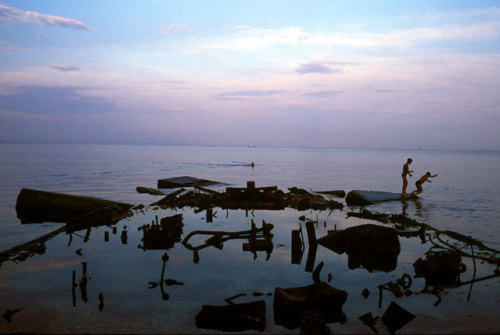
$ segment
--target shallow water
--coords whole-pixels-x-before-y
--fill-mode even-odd
[[[84,230],[70,236],[63,233],[47,242],[45,254],[33,256],[20,263],[4,262],[0,269],[0,312],[22,308],[9,322],[0,318],[0,332],[75,333],[194,333],[218,332],[196,328],[194,319],[203,304],[226,305],[225,299],[240,293],[247,295],[234,299],[234,303],[265,300],[267,313],[265,333],[299,333],[298,329],[290,330],[274,322],[272,293],[276,287],[308,286],[312,281],[311,269],[306,269],[309,249],[302,215],[316,221],[316,236],[325,236],[328,230],[341,229],[364,223],[383,224],[345,216],[351,209],[345,207],[343,211],[256,210],[252,212],[216,209],[214,222],[207,222],[205,212],[195,213],[192,209],[168,210],[150,208],[118,223],[115,235],[111,227],[93,228],[86,243]],[[135,204],[148,204],[160,198],[135,192],[135,186],[156,187],[157,179],[185,175],[220,181],[235,186],[245,186],[247,180],[254,180],[257,186],[300,187],[310,190],[361,189],[398,192],[400,188],[400,169],[407,157],[413,157],[414,180],[428,170],[440,175],[425,186],[421,199],[407,203],[393,202],[369,206],[370,211],[407,215],[440,230],[451,230],[474,237],[492,248],[499,249],[497,219],[499,215],[500,181],[492,177],[500,166],[500,154],[488,152],[459,152],[329,149],[289,149],[141,146],[97,146],[2,144],[0,148],[3,177],[1,184],[0,250],[6,249],[54,230],[62,224],[21,225],[14,210],[17,195],[22,187],[92,196]],[[369,312],[381,318],[392,300],[418,317],[401,329],[403,333],[499,332],[500,328],[496,320],[500,283],[498,277],[468,285],[445,289],[441,295],[442,301],[436,306],[437,297],[429,293],[397,298],[387,290],[383,292],[382,306],[378,306],[378,285],[401,278],[404,273],[414,274],[412,263],[433,246],[418,239],[400,237],[401,251],[397,259],[397,268],[388,272],[349,267],[349,259],[321,246],[317,250],[314,264],[324,263],[320,278],[326,281],[331,273],[331,285],[348,292],[348,297],[343,309],[348,322],[327,324],[336,333],[372,333],[357,317]],[[142,231],[138,228],[160,218],[183,213],[183,229],[178,241],[194,230],[237,231],[248,230],[252,219],[259,226],[263,220],[273,224],[272,253],[258,251],[257,256],[241,249],[246,240],[229,240],[219,249],[211,247],[200,250],[198,263],[193,262],[193,253],[177,241],[169,250],[143,250]],[[299,264],[291,263],[291,229],[304,229],[305,249]],[[162,299],[160,287],[150,288],[149,282],[161,279],[162,256],[166,251],[169,255],[164,276],[184,283],[163,288],[169,300]],[[71,285],[74,270],[78,281],[82,274],[82,262],[88,262],[87,302],[77,288],[73,305]],[[475,279],[491,275],[496,268],[477,261]],[[460,276],[463,283],[474,277],[472,259],[463,257],[468,270]],[[419,292],[425,285],[423,278],[413,278],[412,291]],[[104,296],[103,309],[99,310],[99,292]],[[371,292],[367,299],[360,293],[365,287]],[[127,231],[127,244],[120,237],[123,230]],[[106,230],[109,234],[109,243],[104,240]],[[255,291],[266,295],[253,297]],[[387,331],[377,325],[379,332]]]

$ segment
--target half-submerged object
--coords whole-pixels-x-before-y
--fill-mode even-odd
[[[401,193],[397,193],[378,191],[356,190],[351,190],[347,195],[345,199],[348,206],[363,206],[377,203],[381,202],[399,200],[415,199],[418,197],[410,194],[406,195],[402,195]]]
[[[344,323],[346,320],[345,314],[342,312],[342,308],[347,298],[347,292],[333,287],[324,281],[322,281],[308,286],[288,288],[282,288],[276,287],[274,293],[274,313],[275,323],[290,329],[298,328],[301,324],[301,320],[309,315],[320,315],[325,323],[338,322]]]

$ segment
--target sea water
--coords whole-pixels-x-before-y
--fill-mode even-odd
[[[241,301],[251,300],[251,292],[271,293],[275,287],[303,286],[311,283],[311,274],[300,265],[290,265],[290,230],[304,227],[297,217],[304,215],[317,220],[317,236],[333,229],[349,227],[367,221],[346,217],[346,209],[335,213],[295,210],[246,212],[217,210],[214,222],[208,224],[204,215],[191,209],[162,211],[147,210],[118,225],[119,231],[128,230],[129,242],[125,245],[113,234],[109,243],[103,243],[104,227],[96,228],[85,243],[83,237],[60,235],[46,243],[46,252],[19,263],[5,262],[0,269],[0,310],[23,308],[10,323],[0,323],[0,331],[69,332],[192,333],[205,331],[194,326],[194,316],[203,304],[223,305],[225,298],[241,292],[249,295]],[[462,151],[298,148],[213,147],[102,145],[0,144],[0,250],[4,250],[52,231],[63,225],[57,223],[21,224],[15,213],[16,198],[22,188],[28,188],[95,197],[135,204],[150,204],[159,197],[135,192],[136,186],[155,187],[158,179],[180,176],[191,176],[225,183],[211,188],[222,191],[226,186],[245,187],[247,181],[255,181],[256,187],[277,186],[287,193],[289,187],[297,187],[312,191],[343,190],[367,190],[400,192],[402,164],[411,156],[413,177],[409,178],[408,191],[412,191],[416,180],[428,171],[439,176],[424,184],[420,200],[403,203],[396,201],[369,206],[369,210],[381,213],[402,214],[440,230],[450,230],[476,239],[493,249],[500,249],[498,219],[500,212],[500,152]],[[184,223],[183,236],[196,229],[234,231],[249,229],[252,219],[258,226],[263,219],[274,224],[273,251],[267,260],[264,254],[255,259],[242,252],[242,242],[228,241],[222,250],[207,248],[200,254],[200,262],[194,264],[191,252],[177,244],[168,251],[170,259],[166,266],[170,276],[184,282],[182,286],[169,288],[169,300],[160,299],[159,288],[148,289],[148,282],[158,279],[162,265],[161,256],[164,251],[139,249],[142,235],[138,227],[161,217],[182,212]],[[429,313],[433,298],[422,295],[405,303],[420,317],[405,329],[418,332],[467,331],[495,332],[499,330],[490,309],[498,303],[498,277],[475,285],[475,301],[466,300],[464,288],[455,290],[452,299]],[[381,310],[376,307],[377,284],[396,279],[412,270],[411,264],[429,248],[416,241],[402,241],[404,249],[398,259],[398,270],[387,273],[369,272],[364,269],[348,269],[345,257],[320,248],[316,259],[325,261],[324,280],[327,273],[333,274],[333,285],[350,292],[344,309],[349,321],[344,324],[334,324],[331,328],[338,332],[361,333],[370,331],[356,319],[362,314],[358,309],[368,303],[357,294],[366,286],[372,290],[370,310],[382,314],[390,299],[386,299]],[[86,301],[78,300],[76,307],[71,302],[71,272],[76,271],[80,277],[82,260],[89,263],[91,297]],[[265,295],[268,311],[266,333],[297,332],[272,324],[272,296]],[[97,293],[105,294],[105,308],[99,311],[97,307]],[[490,269],[477,269],[486,275]],[[468,322],[464,319],[469,315],[475,316]],[[82,256],[74,252],[83,249]]]
[[[246,186],[246,181],[255,181],[257,186],[277,186],[286,191],[288,187],[298,187],[316,191],[327,190],[368,190],[400,192],[402,166],[408,157],[413,158],[413,177],[409,179],[408,192],[415,189],[414,182],[428,171],[439,176],[424,184],[424,191],[421,196],[421,208],[408,208],[415,215],[420,215],[426,223],[435,225],[441,229],[451,229],[464,234],[473,236],[495,247],[499,247],[500,227],[497,223],[500,216],[500,152],[351,149],[317,149],[162,146],[96,145],[6,144],[0,144],[0,170],[2,174],[0,181],[0,248],[4,249],[37,235],[38,227],[23,226],[16,220],[15,202],[20,189],[27,188],[90,196],[136,204],[151,198],[134,192],[137,186],[156,187],[158,179],[185,175],[214,180],[239,187]],[[377,205],[377,209],[395,212],[402,210],[400,202]]]

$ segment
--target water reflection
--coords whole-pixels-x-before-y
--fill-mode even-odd
[[[304,333],[309,333],[312,329],[320,331],[319,334],[329,332],[329,328],[324,328],[326,324],[339,322],[344,324],[347,320],[342,308],[347,299],[347,292],[333,287],[325,282],[318,282],[307,286],[287,288],[275,287],[273,307],[275,323],[291,330],[299,327],[308,328]]]
[[[400,252],[400,246],[397,232],[394,229],[371,224],[367,224],[348,228],[344,230],[331,231],[325,236],[318,241],[318,243],[331,250],[339,254],[343,254],[345,252],[348,256],[348,267],[351,269],[363,268],[370,272],[379,271],[390,272],[397,268],[397,259]]]
[[[302,232],[302,226],[300,226],[300,229],[291,231],[291,263],[294,264],[300,264],[301,263],[305,247],[304,246],[304,240]]]
[[[178,282],[177,280],[173,279],[165,279],[165,272],[166,264],[170,257],[168,255],[166,251],[162,256],[162,267],[160,279],[159,281],[149,281],[148,284],[150,289],[154,288],[159,287],[161,292],[161,297],[163,301],[169,300],[170,297],[168,293],[165,292],[164,288],[164,284],[168,286],[177,285],[184,285],[184,283],[182,282]]]
[[[175,243],[180,242],[183,231],[183,218],[182,214],[175,215],[162,218],[158,225],[158,218],[156,215],[156,224],[154,220],[151,224],[147,224],[139,227],[138,230],[143,232],[143,237],[142,239],[143,245],[138,245],[138,248],[145,250],[152,250],[165,249],[167,250],[173,247]]]
[[[211,329],[231,332],[235,332],[249,330],[253,330],[264,331],[266,324],[266,303],[262,300],[245,303],[224,305],[220,306],[207,305],[203,305],[201,309],[197,314],[195,318],[196,327],[204,329]]]
[[[197,264],[200,260],[199,251],[208,247],[214,247],[222,250],[225,242],[237,239],[244,239],[248,241],[247,243],[243,243],[242,250],[252,252],[254,261],[257,257],[257,251],[266,251],[266,261],[269,260],[273,249],[272,236],[271,231],[274,227],[271,223],[266,223],[263,219],[261,228],[257,228],[252,218],[251,225],[251,229],[242,231],[231,232],[225,231],[216,231],[198,230],[190,232],[183,240],[182,243],[187,249],[193,251],[193,262]],[[191,245],[189,242],[190,239],[201,235],[208,235],[210,237],[200,244],[196,246]]]
[[[494,263],[495,254],[490,249],[490,256],[485,256],[483,247],[472,240],[447,232],[447,240],[440,241],[433,230],[426,226],[412,226],[413,221],[395,222],[403,219],[401,214],[372,216],[364,220],[383,220],[392,227],[368,224],[349,227],[338,217],[328,222],[307,220],[304,227],[296,221],[300,213],[295,210],[274,225],[266,222],[267,218],[274,223],[277,216],[269,211],[252,213],[252,217],[266,218],[259,227],[251,220],[250,229],[240,230],[237,220],[219,219],[206,230],[202,230],[210,218],[216,218],[215,211],[194,213],[187,210],[180,214],[157,217],[145,225],[141,216],[125,223],[137,229],[128,229],[124,222],[106,229],[103,236],[95,227],[82,227],[59,231],[68,233],[70,240],[67,246],[73,245],[78,255],[83,255],[79,243],[85,243],[86,252],[90,247],[98,262],[92,262],[92,277],[102,276],[108,269],[94,265],[119,254],[138,265],[134,269],[147,276],[138,281],[139,289],[135,299],[154,305],[156,301],[165,308],[180,310],[189,305],[182,316],[165,316],[166,322],[186,324],[186,319],[193,320],[189,326],[224,331],[260,331],[273,333],[286,332],[300,327],[302,332],[311,331],[324,332],[334,327],[341,332],[363,332],[356,328],[356,322],[363,327],[370,327],[374,332],[381,331],[398,332],[402,329],[417,332],[419,323],[413,320],[414,315],[426,314],[426,307],[420,307],[412,297],[421,294],[434,294],[439,299],[452,299],[452,295],[442,296],[443,289],[472,284],[481,280],[495,278],[498,273],[476,279],[475,265],[465,269],[461,267],[464,258]],[[97,294],[99,311],[104,311],[104,294],[110,296],[100,283],[90,281],[86,262],[77,262],[78,268],[73,271],[72,306],[85,305]],[[302,264],[307,245],[305,271],[315,273],[315,262],[337,267],[332,289],[345,292],[345,298],[328,299],[331,288],[318,289],[327,283],[317,280],[310,286],[303,276],[303,270],[291,265]],[[218,300],[232,289],[244,290],[255,282],[260,286],[252,290],[274,291],[274,296],[236,304],[232,300],[243,293],[226,300],[226,305],[216,305]],[[240,252],[231,255],[233,263],[213,258],[213,254],[206,248],[223,249],[230,240],[241,246]],[[449,250],[451,256],[445,263],[432,260],[431,255],[439,248]],[[420,270],[434,268],[441,270],[454,263],[450,276]],[[113,237],[108,243],[110,232],[123,241],[119,251],[113,254]],[[3,318],[22,319],[23,313],[10,308]],[[411,247],[419,246],[418,250],[404,251],[405,241],[419,238],[421,243],[410,243]],[[407,269],[418,256],[426,265],[422,267],[415,266],[415,274]],[[369,298],[369,290],[375,292],[379,288],[379,306],[373,296]],[[172,277],[186,275],[186,284],[179,278],[165,278],[172,268]],[[332,223],[338,224],[343,229],[327,230]],[[263,255],[268,262],[252,262],[259,256]],[[124,299],[123,304],[132,309],[135,303]],[[190,262],[191,252],[194,264],[199,264],[202,252],[205,264],[195,265]],[[462,254],[474,244],[474,252],[469,251],[469,257]],[[465,274],[472,276],[473,280],[461,281]],[[150,291],[154,296],[151,302],[144,291]],[[140,239],[139,248],[150,252],[139,252],[135,246]],[[121,264],[112,264],[119,270],[126,271]],[[107,300],[107,315],[112,300]],[[459,262],[453,260],[458,253],[461,258]],[[364,299],[358,296],[364,287]],[[148,265],[154,275],[147,275]],[[216,230],[221,224],[225,225],[224,230]],[[244,216],[245,211],[239,211],[236,215]],[[348,271],[361,268],[367,271]],[[465,247],[458,245],[461,238]],[[337,278],[352,278],[352,283],[347,280]],[[78,313],[85,313],[84,309],[78,309]],[[333,277],[329,273],[328,284]],[[404,259],[399,266],[398,258]],[[306,243],[303,228],[307,234]],[[270,323],[274,315],[274,324]]]

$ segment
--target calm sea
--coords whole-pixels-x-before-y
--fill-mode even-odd
[[[413,159],[414,176],[409,180],[408,191],[413,190],[416,179],[428,171],[440,174],[425,185],[420,208],[410,206],[407,211],[439,229],[449,229],[475,237],[496,248],[500,247],[500,226],[497,221],[500,216],[500,152],[462,151],[427,151],[356,149],[313,149],[158,146],[100,145],[0,144],[0,170],[2,174],[0,181],[0,250],[39,235],[39,226],[21,226],[16,218],[15,203],[20,189],[27,188],[90,196],[136,204],[149,201],[151,197],[135,193],[136,186],[156,187],[157,179],[186,175],[219,181],[236,186],[245,186],[247,180],[255,181],[257,186],[269,186],[276,185],[285,191],[294,186],[316,191],[341,189],[347,191],[355,189],[400,192],[402,165],[409,156]],[[380,204],[374,209],[394,213],[402,210],[399,203]],[[254,169],[249,166],[252,161],[255,165]]]
[[[70,237],[61,234],[46,243],[46,252],[18,263],[6,262],[0,266],[0,312],[19,309],[10,322],[0,319],[0,332],[77,333],[204,333],[208,330],[195,328],[194,318],[203,304],[225,305],[224,299],[240,293],[246,294],[234,302],[264,299],[267,307],[267,325],[264,333],[299,333],[298,329],[290,330],[273,323],[273,291],[275,287],[292,287],[312,284],[311,273],[304,270],[306,251],[300,264],[290,262],[290,230],[304,227],[299,218],[302,214],[318,221],[317,236],[325,235],[328,230],[352,226],[367,221],[346,217],[346,212],[353,210],[346,207],[343,211],[327,212],[286,210],[253,212],[216,210],[214,223],[206,222],[204,214],[191,210],[147,210],[117,225],[118,233],[105,242],[104,235],[109,227],[94,228],[89,239],[84,239],[85,231]],[[16,216],[15,203],[20,190],[26,188],[89,196],[130,203],[147,205],[160,198],[135,192],[136,186],[155,187],[158,179],[186,175],[226,183],[214,189],[222,189],[229,185],[243,188],[247,181],[255,181],[257,187],[275,185],[284,191],[293,186],[315,191],[338,190],[367,190],[400,192],[402,164],[411,156],[414,173],[407,190],[414,190],[414,181],[428,171],[439,176],[425,185],[419,201],[411,201],[405,206],[398,201],[369,206],[369,211],[405,215],[441,230],[449,230],[474,237],[493,249],[500,249],[500,177],[500,152],[354,149],[304,149],[280,148],[98,145],[0,144],[0,250],[4,250],[52,231],[62,225],[54,223],[22,225]],[[318,248],[315,263],[326,262],[321,274],[323,281],[330,273],[333,285],[349,293],[344,309],[348,321],[342,324],[334,323],[330,328],[337,333],[372,333],[357,317],[369,312],[380,318],[392,300],[418,316],[402,331],[416,333],[479,332],[494,333],[500,331],[496,316],[500,297],[498,277],[445,291],[439,304],[433,294],[396,298],[386,291],[382,305],[378,306],[378,285],[398,279],[405,273],[413,273],[413,262],[433,246],[418,240],[400,238],[402,247],[397,269],[388,272],[349,267],[346,255],[338,255],[325,248]],[[196,229],[234,231],[249,229],[251,219],[259,226],[263,219],[274,224],[273,251],[269,256],[259,253],[257,258],[242,249],[242,241],[228,241],[221,250],[211,247],[200,251],[200,262],[193,262],[193,254],[178,243],[167,251],[170,257],[166,265],[166,277],[181,281],[184,285],[167,287],[168,299],[149,283],[159,279],[162,268],[161,256],[167,250],[142,250],[142,225],[150,223],[158,216],[183,213],[183,236]],[[71,275],[74,270],[80,279],[83,261],[88,263],[89,281],[87,299],[77,291],[77,299],[71,297]],[[482,263],[472,274],[472,262],[468,259],[463,281],[491,275],[493,269]],[[120,231],[128,230],[128,244],[119,241]],[[412,290],[422,290],[423,281],[415,278]],[[371,293],[367,299],[362,298],[360,292],[367,287]],[[104,296],[104,308],[99,307],[98,293]],[[263,297],[252,297],[252,292],[264,293]]]

